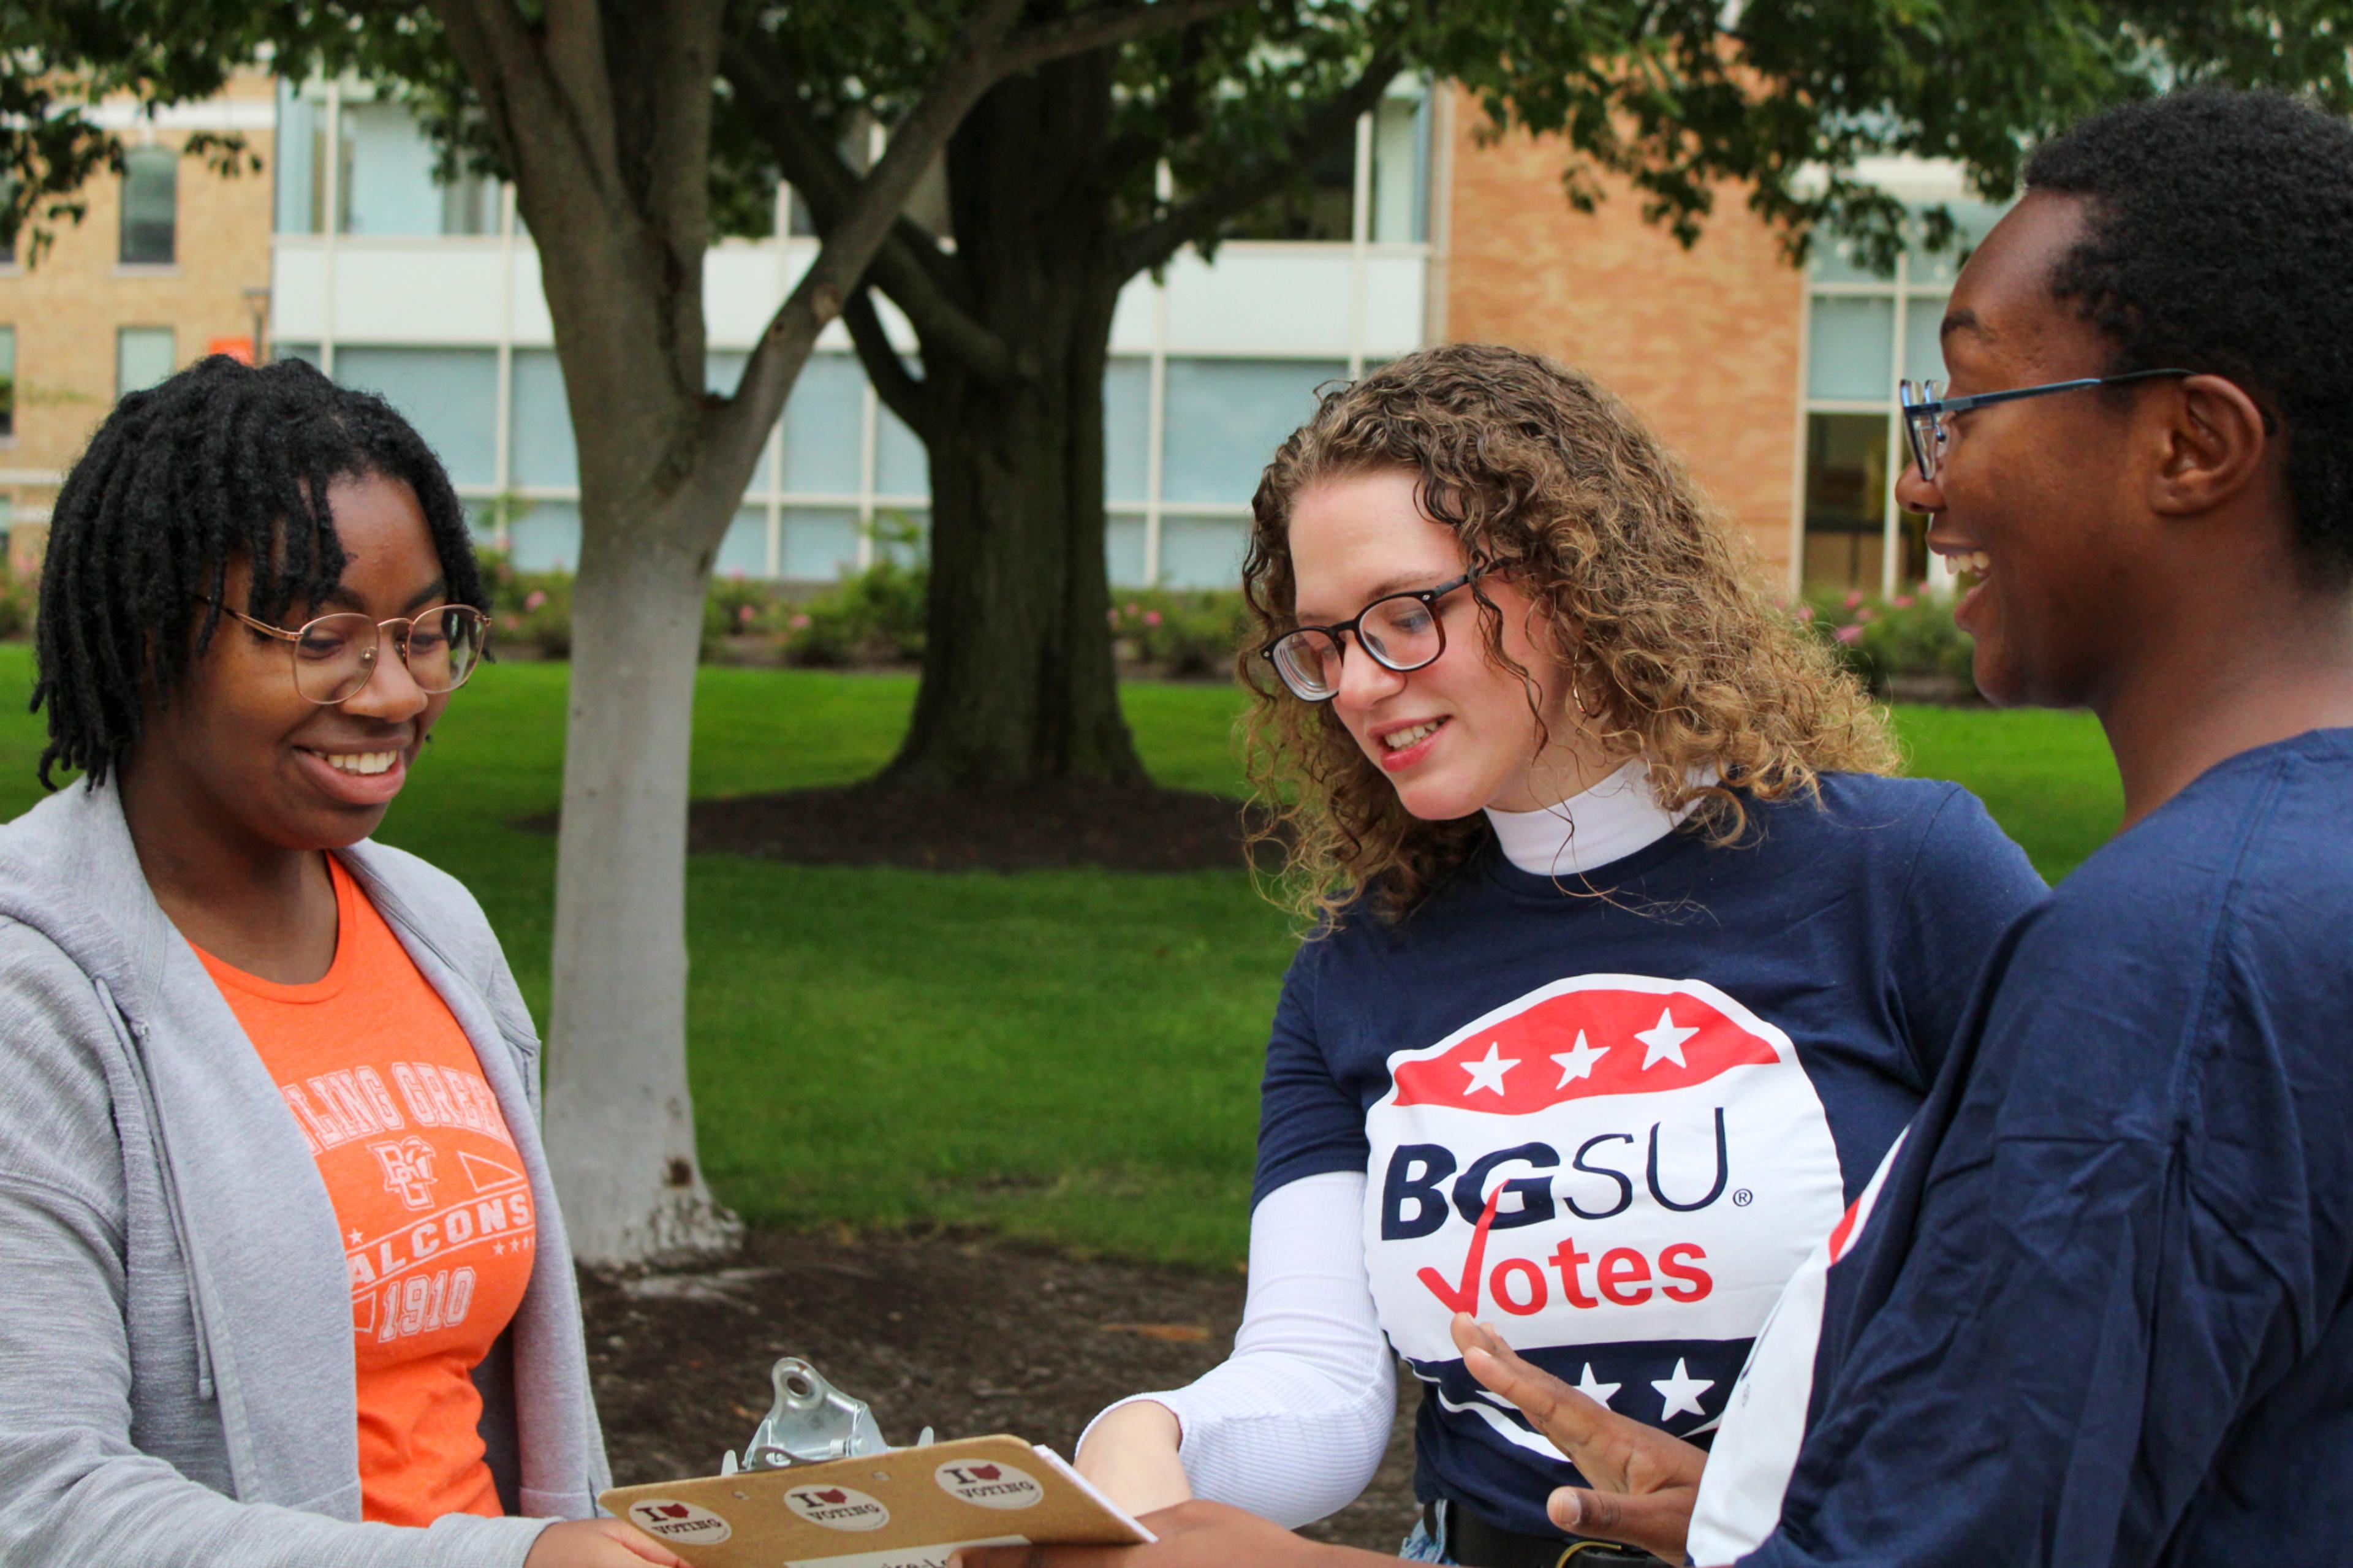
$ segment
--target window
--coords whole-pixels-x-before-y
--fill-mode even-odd
[[[116,397],[150,387],[167,378],[176,367],[174,332],[171,327],[125,327],[118,330]]]
[[[1906,458],[1893,405],[1896,379],[1929,380],[1944,376],[1937,332],[1959,258],[1952,253],[1931,255],[1915,243],[1899,259],[1893,276],[1882,276],[1858,264],[1846,246],[1828,241],[1818,247],[1810,266],[1806,381],[1806,468],[1801,516],[1800,578],[1804,590],[1897,593],[1926,583],[1933,564],[1925,542],[1926,519],[1900,510],[1892,489]],[[1975,243],[2000,215],[2000,209],[1982,203],[1952,203],[1963,247]]]
[[[461,487],[496,484],[497,376],[496,354],[491,349],[338,347],[335,372],[338,382],[382,395],[406,416],[448,468],[453,481]]]
[[[175,260],[177,150],[169,148],[147,147],[130,150],[125,155],[121,194],[121,219],[119,260],[125,265],[170,265]]]
[[[1229,221],[1224,227],[1224,237],[1240,239],[1346,242],[1352,238],[1356,146],[1353,136],[1329,151],[1307,169],[1303,179]]]
[[[16,433],[14,425],[16,363],[16,331],[13,326],[0,327],[0,438],[12,438]]]

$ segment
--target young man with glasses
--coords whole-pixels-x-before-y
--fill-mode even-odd
[[[1774,1310],[1708,1454],[1608,1411],[1512,1354],[1493,1328],[1454,1321],[1468,1368],[1548,1433],[1591,1485],[1554,1494],[1549,1517],[1560,1529],[1745,1568],[2341,1564],[2353,1475],[2353,127],[2281,98],[2195,92],[2111,111],[2042,149],[2028,167],[2028,194],[1967,263],[1943,328],[1955,396],[1908,396],[1917,464],[1898,487],[1968,585],[1957,606],[1982,689],[2000,703],[2089,707],[2106,729],[2125,785],[2126,827],[1999,945],[1944,1072],[1909,1131]],[[1163,1517],[1152,1566],[1329,1560],[1195,1504]],[[1050,1568],[1092,1568],[1085,1554],[1046,1553]]]

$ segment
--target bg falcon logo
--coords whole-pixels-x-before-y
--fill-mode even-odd
[[[1534,1350],[1627,1342],[1740,1341],[1754,1334],[1806,1252],[1827,1234],[1844,1206],[1839,1163],[1820,1103],[1786,1034],[1715,987],[1696,981],[1601,973],[1556,982],[1495,1010],[1433,1046],[1391,1057],[1392,1089],[1367,1113],[1371,1154],[1365,1234],[1374,1291],[1398,1349],[1419,1363],[1458,1360],[1446,1327],[1453,1310],[1501,1316],[1516,1348]]]

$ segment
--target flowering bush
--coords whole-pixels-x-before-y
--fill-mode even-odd
[[[1150,665],[1165,675],[1182,677],[1226,677],[1246,627],[1240,591],[1151,589],[1117,591],[1108,616],[1116,655],[1123,662]]]
[[[0,563],[0,638],[13,639],[29,636],[37,617],[38,580],[37,574],[19,575]]]
[[[1933,678],[1964,683],[1970,681],[1972,642],[1953,622],[1950,600],[1936,596],[1904,594],[1883,600],[1855,592],[1820,595],[1794,607],[1792,614],[1813,634],[1831,645],[1842,661],[1867,682],[1876,695],[1889,696],[1892,682],[1910,678]]]
[[[491,650],[528,658],[563,659],[570,654],[573,593],[573,574],[562,571],[527,572],[516,570],[507,553],[492,549],[479,550],[478,560],[491,599]]]

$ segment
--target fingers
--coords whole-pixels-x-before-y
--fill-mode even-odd
[[[1519,1358],[1493,1329],[1475,1321],[1468,1314],[1457,1313],[1450,1328],[1456,1343],[1463,1351],[1466,1368],[1483,1385],[1510,1401],[1548,1438],[1566,1452],[1592,1442],[1609,1418],[1607,1409],[1566,1384]]]
[[[1613,1494],[1572,1488],[1559,1488],[1550,1495],[1546,1513],[1553,1523],[1565,1531],[1635,1545],[1672,1562],[1683,1562],[1695,1493],[1688,1489],[1641,1494]]]

